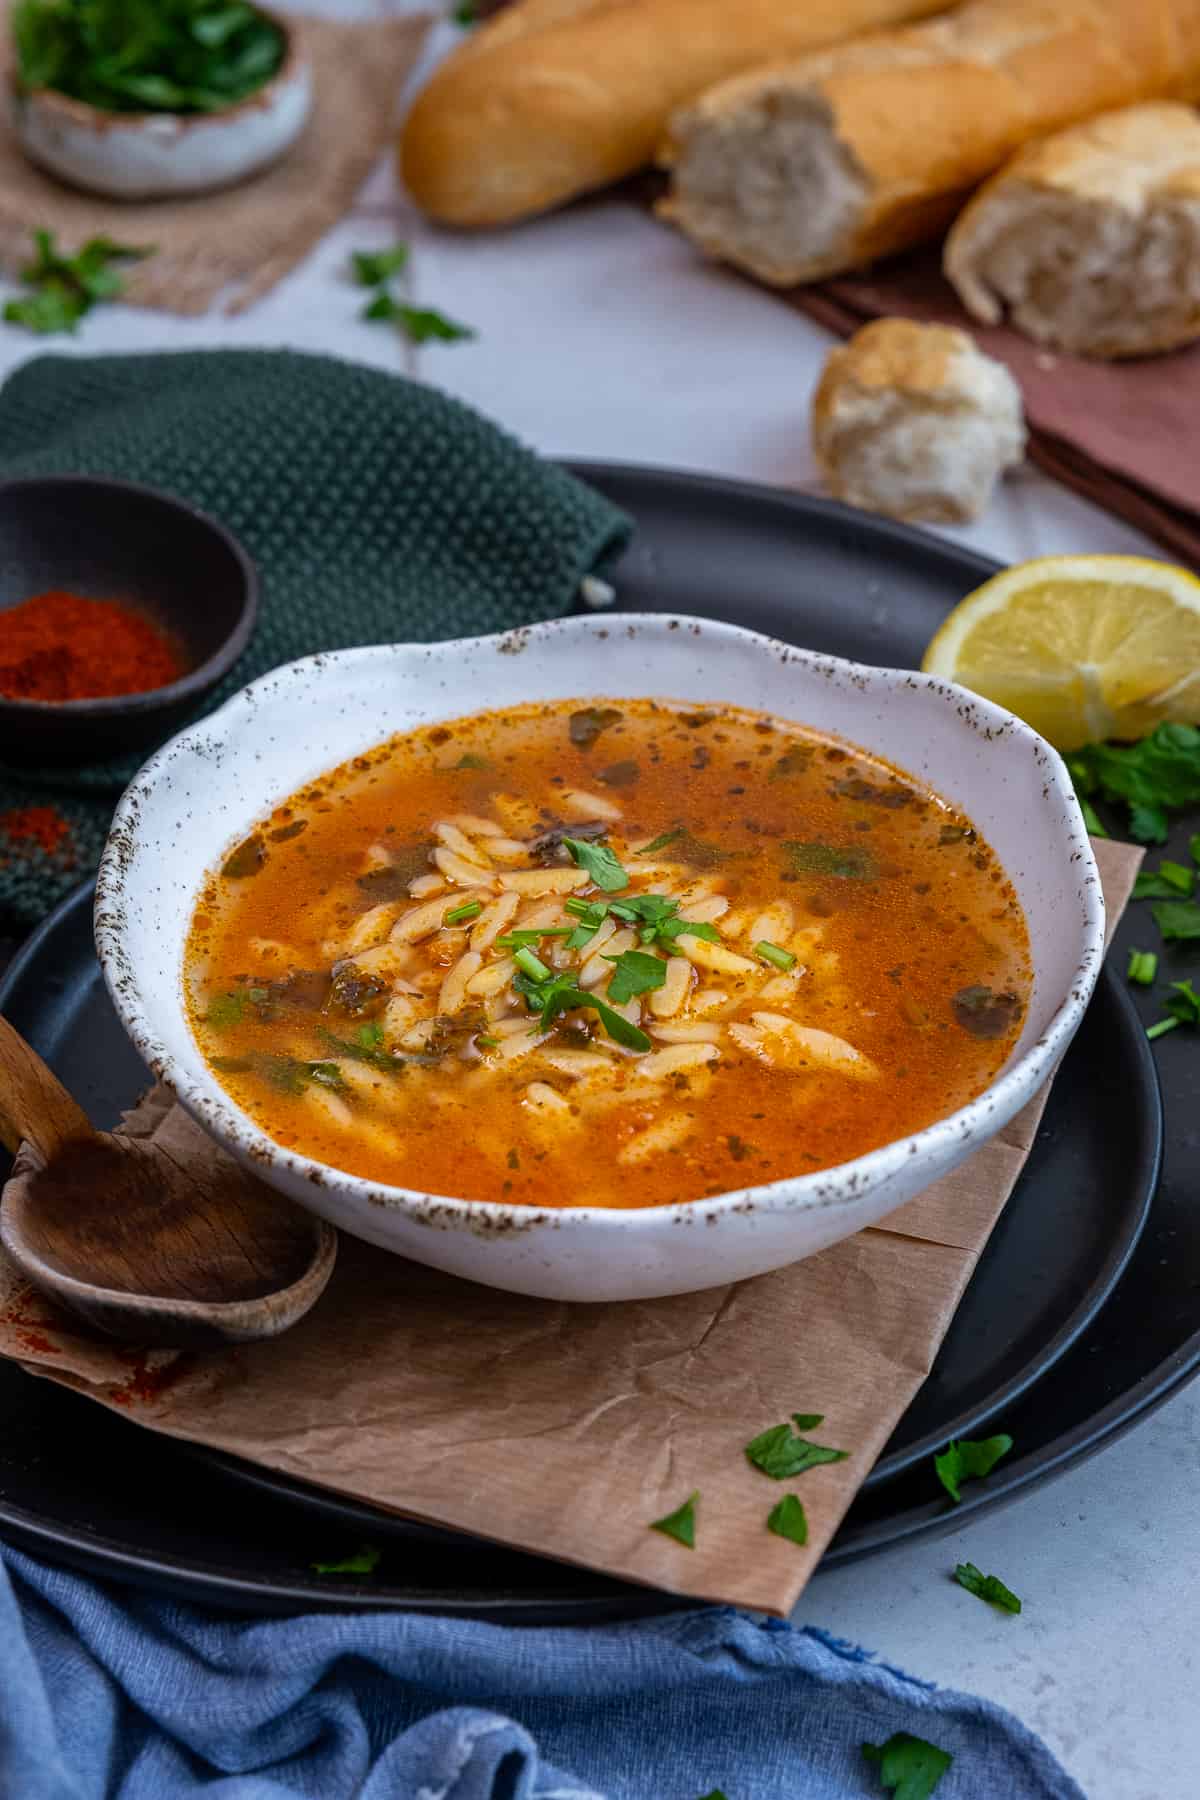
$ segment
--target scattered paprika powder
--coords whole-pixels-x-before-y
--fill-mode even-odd
[[[37,805],[11,810],[0,814],[0,863],[8,860],[2,853],[5,849],[26,846],[39,850],[49,855],[59,852],[66,856],[70,855],[69,839],[70,829],[69,823],[57,809],[50,805]]]
[[[128,605],[112,600],[99,600],[54,589],[32,597],[0,613],[0,697],[53,702],[141,693],[178,680],[187,666],[171,639],[155,624]]]

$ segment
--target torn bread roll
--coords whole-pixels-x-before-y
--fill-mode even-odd
[[[828,357],[813,403],[813,448],[832,495],[855,506],[905,520],[944,523],[968,521],[983,510],[1000,475],[1023,459],[1025,440],[1022,400],[1016,381],[1002,364],[980,351],[966,332],[889,317],[866,325]]]
[[[512,222],[619,179],[652,160],[673,109],[727,76],[773,57],[795,55],[877,27],[930,15],[948,0],[518,0],[516,4],[474,30],[443,62],[414,102],[403,127],[400,146],[401,175],[415,202],[433,218],[459,226],[488,226]]]
[[[759,70],[717,86],[674,117],[661,160],[673,169],[670,192],[659,208],[703,249],[772,284],[788,285],[836,274],[935,236],[949,223],[969,191],[1027,140],[1112,107],[1164,95],[1186,96],[1200,89],[1200,0],[969,0],[960,10],[906,29],[872,34],[833,50]]]
[[[951,230],[944,250],[944,270],[968,310],[982,322],[997,324],[1006,312],[1012,324],[1034,340],[1086,356],[1115,359],[1171,350],[1200,336],[1200,118],[1187,106],[1161,101],[1108,113],[1026,147],[977,193]]]

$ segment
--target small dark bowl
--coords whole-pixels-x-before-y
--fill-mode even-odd
[[[0,659],[4,649],[4,611],[25,599],[50,589],[65,589],[94,598],[127,601],[163,628],[182,651],[189,671],[169,685],[138,694],[57,702],[0,697],[0,761],[24,765],[85,763],[162,741],[191,714],[234,664],[249,642],[257,613],[258,579],[254,564],[231,534],[205,513],[157,489],[104,478],[66,476],[0,481]]]

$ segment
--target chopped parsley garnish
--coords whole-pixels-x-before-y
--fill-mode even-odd
[[[535,947],[542,939],[549,937],[572,937],[570,928],[563,928],[536,928],[518,929],[500,936],[496,940],[497,947],[510,950]]]
[[[1195,883],[1195,871],[1187,866],[1165,858],[1156,871],[1143,870],[1137,874],[1132,892],[1132,899],[1176,899],[1180,896],[1189,897],[1193,894]]]
[[[513,961],[522,972],[536,982],[546,982],[552,977],[552,971],[535,953],[529,946],[523,946],[515,951]]]
[[[701,1800],[729,1800],[722,1789],[713,1789],[706,1795],[701,1797]]]
[[[1189,840],[1189,853],[1195,863],[1200,864],[1200,834],[1193,834]]]
[[[1080,797],[1098,794],[1108,801],[1123,801],[1129,809],[1129,832],[1139,843],[1164,843],[1168,835],[1168,812],[1200,803],[1200,730],[1188,725],[1162,723],[1146,738],[1133,745],[1093,744],[1065,758]]]
[[[1200,938],[1200,906],[1194,900],[1180,900],[1157,901],[1151,909],[1156,924],[1165,940],[1192,940]]]
[[[802,1503],[796,1496],[789,1494],[783,1497],[771,1511],[768,1517],[767,1526],[770,1531],[800,1546],[807,1545],[808,1533],[807,1520]]]
[[[610,916],[637,930],[641,942],[646,945],[658,944],[668,949],[679,936],[690,935],[719,943],[720,937],[714,926],[706,922],[687,920],[678,916],[679,902],[662,895],[644,894],[608,901],[586,901],[577,897],[567,898],[565,909],[580,922],[568,939],[567,949],[583,948],[599,929],[605,918]]]
[[[685,836],[685,829],[681,826],[660,835],[649,843],[636,850],[634,854],[640,856],[644,856],[656,853]]]
[[[1019,1614],[1022,1610],[1022,1601],[995,1575],[985,1575],[973,1564],[968,1562],[957,1565],[954,1572],[955,1580],[970,1593],[999,1608],[1013,1614]]]
[[[1008,1434],[999,1434],[983,1440],[952,1440],[946,1450],[935,1458],[935,1468],[940,1481],[956,1505],[961,1501],[960,1484],[967,1480],[985,1478],[999,1461],[1013,1449],[1013,1440]]]
[[[1194,1028],[1200,1025],[1200,997],[1195,992],[1190,981],[1173,982],[1164,1003],[1169,1016],[1148,1028],[1147,1037],[1153,1040],[1173,1030],[1180,1025],[1186,1025]]]
[[[788,841],[782,845],[791,871],[797,874],[810,874],[865,881],[874,881],[879,873],[879,863],[872,853],[859,846],[841,847],[819,842],[801,841]]]
[[[867,1759],[879,1765],[879,1775],[882,1786],[891,1792],[895,1800],[928,1800],[951,1765],[954,1757],[926,1741],[907,1733],[894,1733],[885,1743],[878,1745],[863,1742],[862,1753]]]
[[[567,950],[577,950],[583,948],[597,932],[607,916],[609,903],[602,901],[585,901],[577,897],[569,897],[565,903],[565,910],[580,923],[571,931],[566,944]]]
[[[1156,953],[1134,949],[1130,950],[1126,976],[1131,982],[1148,987],[1153,985],[1157,974],[1158,958]]]
[[[796,1428],[801,1431],[817,1428],[824,1422],[824,1414],[807,1414],[797,1413],[792,1415],[792,1420]]]
[[[320,1034],[327,1046],[342,1058],[364,1063],[393,1075],[402,1072],[406,1062],[426,1060],[420,1057],[402,1057],[394,1055],[386,1049],[383,1026],[377,1021],[369,1021],[356,1028],[351,1038],[346,1039],[324,1030]]]
[[[652,1522],[650,1528],[669,1536],[688,1548],[695,1548],[695,1505],[699,1497],[699,1491],[694,1491],[681,1506],[671,1513],[658,1520]]]
[[[794,1434],[791,1423],[785,1422],[767,1429],[745,1446],[745,1454],[752,1464],[774,1480],[789,1479],[819,1465],[845,1460],[848,1452],[815,1444],[803,1436]],[[812,1415],[793,1415],[794,1419],[806,1419]]]
[[[643,1051],[651,1049],[651,1041],[646,1034],[594,994],[578,987],[575,973],[569,971],[540,980],[523,971],[514,977],[514,986],[525,998],[530,1011],[539,1015],[540,1029],[547,1032],[560,1014],[580,1008],[595,1010],[609,1036],[626,1048]],[[518,952],[518,957],[529,952]]]
[[[338,1063],[334,1061],[313,1061],[301,1065],[309,1078],[321,1085],[336,1091],[345,1090],[346,1084]]]
[[[205,1022],[217,1029],[224,1029],[241,1021],[245,1012],[247,997],[244,991],[236,990],[230,992],[216,995],[211,999],[205,1017]]]
[[[453,9],[451,16],[454,23],[463,29],[469,29],[478,23],[479,17],[475,0],[461,0]]]
[[[608,845],[602,842],[588,842],[578,838],[564,837],[562,841],[577,865],[585,870],[593,882],[605,892],[618,892],[628,886],[628,875]]]
[[[451,908],[443,915],[443,925],[450,927],[473,920],[479,916],[483,910],[482,903],[477,900],[472,900]]]
[[[794,954],[767,940],[761,940],[754,945],[755,955],[786,973],[795,966],[797,959]]]
[[[372,1575],[382,1559],[382,1550],[372,1545],[364,1544],[348,1555],[338,1560],[311,1563],[311,1567],[315,1573],[322,1575],[347,1574]]]
[[[615,965],[608,989],[608,998],[616,1005],[624,1004],[633,997],[661,987],[666,980],[666,963],[659,957],[633,950],[628,950],[615,957],[605,957],[605,960]]]

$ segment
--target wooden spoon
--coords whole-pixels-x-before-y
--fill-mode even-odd
[[[210,1165],[184,1167],[152,1142],[96,1132],[76,1102],[33,1049],[0,1016],[0,1141],[13,1152],[27,1139],[40,1163],[28,1180],[8,1186],[0,1213],[0,1242],[31,1284],[112,1336],[141,1344],[192,1347],[244,1342],[275,1336],[303,1317],[321,1294],[335,1265],[337,1236],[331,1227],[244,1173],[222,1155]]]

